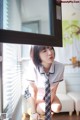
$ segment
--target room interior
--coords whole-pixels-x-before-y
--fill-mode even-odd
[[[65,67],[64,77],[64,81],[60,83],[59,88],[58,86],[57,94],[60,99],[62,103],[63,108],[62,106],[61,116],[64,115],[66,116],[66,113],[68,113],[69,119],[75,114],[77,120],[80,119],[80,114],[79,116],[80,108],[80,80],[80,48],[79,50],[80,42],[80,15],[79,17],[80,11],[80,3],[75,3],[73,2],[69,3],[65,3],[61,2],[62,8],[62,33],[63,37],[62,41],[63,43],[63,47],[61,47],[55,46],[56,54],[56,58],[54,58],[60,62],[64,63]],[[21,120],[22,116],[23,109],[22,102],[22,89],[23,75],[27,65],[30,59],[29,55],[30,45],[22,44],[0,43],[0,76],[2,76],[2,83],[0,80],[0,84],[3,84],[3,87],[1,87],[0,91],[4,91],[0,93],[3,93],[3,98],[0,94],[1,100],[0,107],[0,114],[2,110],[4,114],[6,112],[9,118],[9,119],[16,120]],[[3,5],[3,29],[10,30],[12,30],[26,32],[41,34],[50,35],[49,13],[49,1],[47,0],[35,0],[35,2],[32,2],[32,0],[15,0],[7,1],[9,0],[4,0]],[[55,120],[57,120],[57,114]],[[38,11],[36,10],[38,7]],[[74,118],[71,119],[74,120]],[[2,60],[2,65],[1,63]]]

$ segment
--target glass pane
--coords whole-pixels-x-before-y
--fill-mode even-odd
[[[49,25],[49,5],[48,0],[43,0],[45,1],[41,0],[13,0],[9,1],[5,0],[4,7],[4,28],[12,30],[22,31],[22,29],[21,29],[24,23],[26,23],[38,21],[40,22],[39,27],[40,31],[38,32],[44,34],[49,34],[49,28],[50,30]],[[26,28],[27,26],[27,31],[30,32],[30,28],[29,30],[28,26],[27,24]],[[7,20],[7,24],[8,26],[5,25],[5,21]],[[31,31],[31,32],[35,32],[33,31]],[[35,33],[37,33],[36,30]]]

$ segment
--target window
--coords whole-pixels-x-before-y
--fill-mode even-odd
[[[28,22],[25,23],[22,23],[22,31],[26,32],[39,33],[40,31],[40,21],[38,20],[34,21]],[[25,59],[26,57],[27,61],[30,57],[29,55],[30,47],[32,45],[22,45],[21,49],[22,59]]]

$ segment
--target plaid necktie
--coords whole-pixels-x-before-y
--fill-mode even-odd
[[[45,74],[46,78],[45,87],[45,120],[51,120],[51,98],[50,87],[49,78],[49,74]]]

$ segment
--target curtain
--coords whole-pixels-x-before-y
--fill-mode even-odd
[[[10,119],[14,113],[15,110],[21,96],[21,66],[19,61],[17,60],[19,59],[18,56],[18,49],[19,45],[13,44],[3,43],[3,107],[4,113],[5,111]]]

